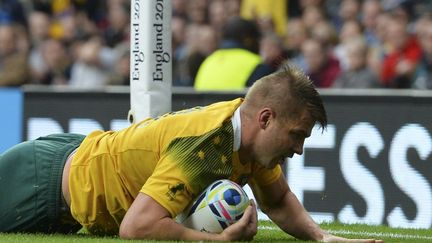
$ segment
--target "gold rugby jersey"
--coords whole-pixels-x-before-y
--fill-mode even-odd
[[[282,169],[278,166],[271,171],[253,163],[247,162],[240,163],[237,151],[234,151],[235,137],[239,145],[240,136],[235,134],[233,127],[241,128],[238,120],[236,125],[233,117],[243,100],[239,98],[232,101],[222,102],[203,107],[198,107],[167,114],[155,119],[148,119],[119,131],[96,131],[88,135],[78,149],[71,164],[69,183],[71,198],[71,211],[74,218],[90,232],[96,234],[118,234],[120,224],[126,212],[139,192],[149,195],[167,210],[174,217],[183,211],[185,207],[209,185],[217,179],[229,179],[243,185],[250,180],[262,185],[268,184],[276,180],[280,175]]]

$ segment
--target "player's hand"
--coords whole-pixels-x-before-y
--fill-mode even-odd
[[[396,64],[395,68],[398,75],[405,75],[411,73],[415,68],[415,64],[407,60],[402,59]]]
[[[257,213],[256,206],[253,200],[250,200],[251,204],[247,207],[241,219],[237,222],[227,228],[221,233],[223,240],[228,241],[234,241],[245,240],[249,241],[253,239],[257,232]]]
[[[383,243],[383,241],[382,240],[368,239],[349,239],[332,235],[330,234],[326,234],[321,241],[321,242],[332,243]]]

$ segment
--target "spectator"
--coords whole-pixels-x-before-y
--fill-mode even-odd
[[[331,23],[331,22],[326,20],[322,20],[322,21],[315,23],[315,25],[310,29],[311,31],[311,37],[319,41],[325,46],[327,47],[328,51],[333,52],[333,48],[337,45],[338,41],[338,37],[336,29]]]
[[[187,0],[173,0],[171,1],[172,7],[172,16],[176,16],[182,18],[186,18],[187,14]]]
[[[324,10],[318,6],[314,5],[309,5],[305,8],[304,8],[302,16],[302,20],[306,29],[306,31],[311,32],[313,28],[316,24],[327,20],[326,15]]]
[[[363,26],[365,35],[366,41],[368,45],[375,45],[379,44],[380,40],[376,32],[378,17],[380,14],[382,10],[381,9],[381,4],[379,0],[365,0],[363,3],[362,7],[361,16],[361,22]]]
[[[241,0],[224,0],[225,2],[225,6],[227,14],[227,19],[240,16],[241,6]]]
[[[375,41],[372,43],[369,41],[367,35],[365,36],[366,40],[370,47],[370,54],[368,58],[368,65],[376,74],[379,78],[381,75],[382,65],[384,58],[388,55],[389,49],[389,45],[387,39],[387,28],[390,22],[391,22],[391,18],[390,14],[386,12],[381,12],[377,17],[376,24],[374,32]]]
[[[112,3],[108,5],[108,20],[109,24],[107,28],[103,31],[104,43],[105,45],[111,48],[115,48],[117,45],[121,45],[129,40],[130,18],[130,13],[129,11],[130,7],[128,4],[116,3]]]
[[[17,24],[23,26],[27,26],[27,18],[22,4],[21,1],[15,0],[4,0],[0,1],[0,24],[4,25],[13,24]]]
[[[334,46],[334,55],[344,70],[347,66],[347,60],[344,49],[345,36],[354,35],[359,32],[358,24],[352,24],[357,20],[361,20],[363,33],[372,53],[368,58],[368,66],[382,78],[384,58],[388,55],[393,44],[385,39],[391,15],[397,16],[408,24],[408,33],[414,31],[413,27],[422,26],[422,19],[415,19],[421,11],[427,12],[432,6],[429,2],[408,0],[342,0],[334,1],[312,0],[297,1],[279,0],[269,2],[253,0],[195,0],[191,1],[181,0],[172,0],[173,56],[173,85],[194,86],[194,78],[201,63],[215,48],[214,44],[226,47],[226,41],[221,45],[223,28],[229,18],[242,16],[254,20],[260,29],[261,34],[269,37],[276,34],[283,38],[287,57],[300,68],[307,71],[308,67],[299,45],[310,37],[320,40],[330,52]],[[91,36],[97,36],[100,40],[98,67],[112,74],[115,80],[109,79],[104,84],[124,84],[127,77],[124,68],[128,54],[124,53],[124,46],[129,45],[129,19],[130,1],[125,0],[91,1],[85,0],[75,1],[34,1],[26,2],[15,0],[3,0],[0,9],[0,22],[7,24],[21,23],[20,27],[15,30],[18,52],[26,52],[30,41],[31,51],[27,59],[31,72],[31,78],[34,83],[48,83],[45,76],[47,68],[40,50],[41,43],[50,38],[60,40],[64,45],[65,51],[70,55],[70,63],[79,66],[83,63],[77,51]],[[277,47],[277,43],[268,38],[262,45]],[[288,12],[291,19],[286,21]],[[120,76],[115,70],[121,71]],[[341,43],[337,43],[338,36]],[[25,36],[30,33],[30,38]]]
[[[419,39],[423,36],[422,35],[428,32],[427,30],[428,25],[430,25],[432,20],[432,12],[427,12],[425,13],[424,13],[416,20],[414,28],[414,33],[418,39],[420,42],[421,40]]]
[[[113,85],[130,85],[130,52],[129,47],[123,46],[124,47],[119,50],[119,56],[118,60],[114,63],[113,71],[110,75],[108,80],[108,84]]]
[[[171,17],[171,22],[172,42],[172,52],[175,57],[177,51],[181,49],[184,45],[186,40],[186,34],[187,20],[183,17],[175,15]]]
[[[384,59],[381,74],[382,85],[386,87],[395,88],[411,88],[412,76],[421,57],[421,49],[416,38],[407,31],[407,22],[394,17],[392,17],[387,27],[387,42],[391,50]]]
[[[303,22],[301,18],[293,18],[288,21],[287,26],[287,34],[285,40],[285,47],[288,57],[293,64],[303,70],[307,70],[307,66],[304,57],[301,53],[301,46],[308,37],[308,33]]]
[[[363,33],[361,23],[356,20],[349,20],[345,22],[344,23],[340,32],[339,39],[340,41],[338,45],[334,48],[334,52],[333,52],[335,56],[340,62],[341,67],[343,70],[347,69],[348,65],[348,60],[346,46],[347,43],[354,39],[362,39],[363,37]]]
[[[357,21],[359,16],[361,6],[360,3],[361,3],[360,0],[342,0],[339,11],[338,13],[342,21],[342,23],[352,20]]]
[[[49,34],[51,22],[50,16],[47,14],[43,12],[37,11],[32,11],[34,12],[30,12],[28,17],[29,21],[29,30],[31,41],[34,46],[38,46],[40,43],[49,38]]]
[[[204,25],[199,27],[197,46],[198,52],[199,52],[205,56],[209,56],[212,53],[218,48],[219,44],[218,40],[217,35],[212,27],[208,25]]]
[[[82,12],[77,11],[71,6],[65,10],[54,15],[50,33],[51,37],[62,40],[68,48],[83,40],[93,35],[100,35],[100,34],[94,23]]]
[[[379,80],[373,71],[368,68],[367,63],[368,47],[365,42],[361,37],[356,39],[351,39],[345,43],[346,52],[347,56],[347,69],[344,71],[342,71],[338,78],[334,81],[333,87],[340,88],[375,88],[379,87]]]
[[[195,80],[196,76],[201,65],[203,61],[217,49],[219,44],[218,40],[217,35],[214,30],[214,29],[207,25],[201,25],[203,26],[198,26],[198,30],[197,35],[195,52],[191,53],[188,64],[189,72],[192,80]]]
[[[422,19],[424,25],[422,25],[418,33],[419,41],[422,51],[422,55],[420,61],[417,66],[415,73],[414,79],[413,88],[422,89],[432,89],[432,17],[428,16],[428,17]]]
[[[189,25],[186,30],[186,42],[182,46],[178,48],[174,54],[173,67],[173,86],[193,86],[195,77],[201,64],[207,56],[215,46],[211,46],[215,44],[215,40],[208,40],[216,37],[210,33],[211,31],[210,27],[206,26],[201,26],[194,24],[196,25]],[[206,46],[207,43],[201,41],[209,41],[209,46]]]
[[[197,0],[189,0],[188,2],[187,0],[187,4],[188,12],[187,10],[188,15],[188,19],[191,24],[201,25],[206,24],[207,20],[208,20],[207,11],[207,1]]]
[[[38,79],[33,81],[36,83],[47,85],[53,84],[58,85],[64,85],[68,84],[70,77],[71,73],[71,67],[72,63],[65,47],[61,41],[54,39],[47,39],[41,46],[41,50],[42,60],[44,64],[45,68],[37,75]]]
[[[298,55],[301,51],[301,45],[308,37],[308,33],[304,24],[301,18],[292,18],[290,19],[289,19],[286,25],[286,35],[284,41],[285,47],[290,58],[292,58]]]
[[[287,19],[287,15],[286,11],[287,7],[287,0],[275,0],[271,1],[253,0],[243,0],[241,3],[241,16],[246,19],[250,20],[254,20],[264,25],[259,25],[260,27],[261,33],[268,32],[272,32],[277,34],[282,38],[285,34],[286,29],[285,26]]]
[[[0,86],[18,86],[28,82],[29,76],[30,74],[27,62],[27,54],[24,50],[20,49],[17,41],[18,40],[17,26],[8,24],[4,25],[0,25]]]
[[[398,20],[406,23],[408,31],[413,32],[414,24],[413,26],[414,13],[415,1],[411,0],[385,0],[380,4],[382,4],[384,9],[389,12]]]
[[[209,24],[214,30],[214,31],[217,35],[218,39],[221,39],[223,28],[228,18],[228,14],[226,10],[226,2],[223,0],[214,0],[209,3],[208,17],[209,15]]]
[[[262,39],[260,43],[260,55],[264,63],[272,67],[274,71],[278,70],[280,66],[287,58],[287,56],[283,46],[282,40],[278,35],[274,34],[266,34]]]
[[[14,41],[16,42],[16,45],[18,52],[26,54],[25,55],[27,60],[27,58],[30,48],[30,42],[28,32],[26,27],[19,24],[12,24],[13,27],[16,39],[15,37]]]
[[[272,72],[272,69],[267,65],[263,64],[259,54],[259,44],[260,34],[258,28],[255,23],[238,17],[234,17],[228,21],[224,29],[223,41],[220,49],[215,52],[205,59],[198,71],[194,87],[198,90],[241,90],[249,86],[258,79]]]
[[[341,0],[341,1],[338,12],[336,18],[335,16],[334,25],[335,29],[339,32],[343,26],[345,22],[350,21],[356,21],[359,19],[361,4],[360,5],[360,0]]]
[[[304,55],[308,68],[307,73],[311,79],[317,87],[326,88],[331,87],[334,81],[338,76],[341,70],[339,65],[339,61],[330,54],[327,49],[320,41],[313,39],[308,39],[303,43],[302,48],[302,54]]]
[[[42,83],[40,79],[44,79],[44,73],[47,69],[47,65],[44,61],[42,54],[42,48],[43,44],[50,36],[49,34],[51,21],[50,16],[44,12],[38,11],[34,11],[29,14],[29,29],[31,45],[28,61],[31,72],[32,80],[31,78],[30,82],[35,83]]]
[[[299,5],[301,12],[302,16],[304,14],[304,10],[307,8],[312,7],[310,6],[316,7],[322,9],[324,9],[325,5],[325,1],[323,0],[301,0],[303,1],[299,1],[298,5]],[[291,0],[289,3],[291,7]]]
[[[108,70],[103,65],[101,58],[102,42],[99,36],[93,36],[93,37],[81,43],[77,47],[77,60],[73,63],[71,71],[71,78],[69,84],[70,86],[80,88],[100,88],[105,86],[108,82],[109,78],[109,74]]]
[[[174,15],[171,20],[172,36],[172,53],[173,57],[172,64],[173,86],[192,86],[192,80],[187,72],[187,59],[189,47],[187,41],[188,32],[187,30],[188,28],[190,32],[190,26],[188,27],[186,19],[178,15]]]

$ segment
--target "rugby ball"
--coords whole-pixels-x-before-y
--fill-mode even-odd
[[[228,180],[218,180],[213,183],[182,213],[176,218],[178,222],[182,224],[186,227],[206,232],[215,233],[219,233],[221,232],[230,225],[235,223],[242,217],[245,210],[249,204],[249,199],[245,191],[237,184]]]

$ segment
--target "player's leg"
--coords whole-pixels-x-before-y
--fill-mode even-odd
[[[77,134],[55,134],[44,137],[41,137],[35,140],[35,154],[37,166],[36,171],[39,183],[43,188],[38,195],[39,196],[37,208],[41,210],[37,213],[37,217],[41,218],[45,215],[47,215],[48,220],[45,228],[36,228],[37,231],[50,233],[54,232],[63,233],[73,233],[78,231],[82,226],[72,218],[70,210],[63,197],[61,186],[63,169],[68,157],[81,143],[85,136]]]
[[[24,231],[32,227],[35,223],[39,223],[35,219],[36,204],[38,187],[35,173],[34,150],[34,141],[29,141],[17,145],[4,152],[0,158],[0,232],[20,231]]]
[[[44,137],[35,140],[22,143],[5,152],[0,159],[0,232],[47,232],[45,233],[57,232],[65,233],[77,231],[81,227],[71,218],[69,210],[63,200],[61,192],[61,181],[63,168],[66,158],[74,149],[78,147],[84,137],[80,135],[63,134]]]

